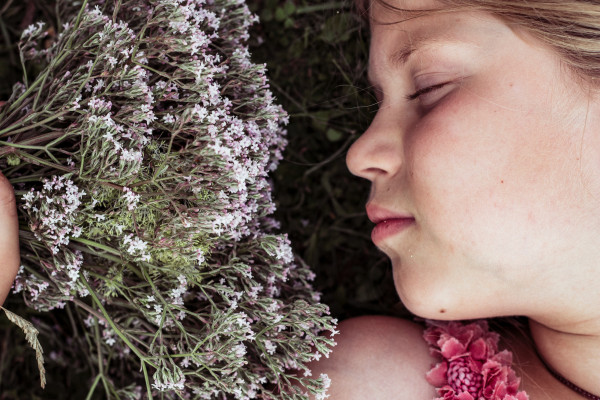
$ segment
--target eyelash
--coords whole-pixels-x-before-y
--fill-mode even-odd
[[[424,94],[431,92],[440,88],[446,85],[447,83],[448,82],[443,82],[445,83],[442,83],[427,87],[419,90],[412,94],[405,96],[406,100],[412,101],[418,98]]]

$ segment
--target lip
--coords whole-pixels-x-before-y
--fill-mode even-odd
[[[377,245],[387,238],[403,231],[415,223],[414,217],[407,213],[395,212],[373,205],[368,205],[366,207],[368,216],[371,221],[376,224],[371,234],[371,238],[375,245]]]

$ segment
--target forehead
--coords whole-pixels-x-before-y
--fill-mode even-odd
[[[505,34],[508,30],[522,38],[532,38],[527,30],[490,12],[464,5],[451,5],[444,1],[434,0],[367,0],[369,4],[368,11],[370,21],[371,35],[379,33],[394,32],[397,37],[393,40],[398,40],[418,42],[436,36],[441,38],[464,35],[467,31],[473,38],[493,34]]]
[[[408,42],[412,41],[416,42],[424,40],[434,36],[452,36],[465,27],[465,17],[473,14],[477,14],[464,9],[456,9],[450,10],[448,6],[439,1],[433,0],[371,0],[369,11],[371,34],[393,33],[396,41],[402,39]]]
[[[403,67],[415,53],[428,47],[439,46],[448,41],[457,42],[457,37],[462,25],[455,18],[440,18],[441,14],[433,16],[424,16],[408,20],[394,21],[397,23],[372,23],[369,61],[369,77],[379,69],[386,70],[390,67],[394,69]],[[387,10],[383,15],[391,20],[389,14],[394,14],[398,18],[397,14]],[[465,39],[468,35],[462,35]]]
[[[369,63],[369,75],[372,75],[373,69],[402,67],[409,58],[420,50],[450,45],[454,46],[466,44],[480,48],[482,53],[494,48],[498,39],[505,36],[511,32],[511,28],[497,18],[488,13],[463,10],[461,11],[425,13],[399,13],[373,1],[371,9],[371,39]],[[438,1],[422,1],[404,0],[393,2],[403,6],[419,4],[419,8],[411,6],[410,10],[424,10],[439,9],[445,7]]]
[[[368,9],[368,13],[372,23],[392,23],[408,19],[420,14],[420,11],[435,10],[440,10],[444,8],[444,4],[436,0],[368,0],[369,4]]]

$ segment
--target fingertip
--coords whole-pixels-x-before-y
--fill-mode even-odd
[[[16,218],[17,214],[15,193],[12,185],[6,176],[0,171],[0,213],[12,217]]]
[[[15,194],[14,189],[7,177],[0,171],[0,261],[0,300],[0,306],[9,292],[20,265],[19,228]]]

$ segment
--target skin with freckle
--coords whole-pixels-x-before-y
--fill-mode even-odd
[[[375,245],[391,258],[396,288],[404,305],[420,318],[458,320],[519,315],[529,318],[529,330],[501,330],[502,346],[511,349],[515,358],[514,367],[531,399],[580,399],[579,395],[559,382],[541,362],[538,353],[558,372],[589,392],[600,394],[600,263],[600,89],[566,66],[564,57],[525,28],[529,17],[511,25],[494,13],[471,9],[442,13],[428,12],[412,18],[382,6],[379,0],[368,1],[371,32],[369,76],[380,107],[367,131],[351,146],[346,159],[351,172],[373,183],[367,209],[387,210],[383,213],[414,222],[374,237]],[[313,372],[332,372],[332,398],[353,400],[360,391],[371,393],[369,399],[432,399],[435,395],[424,379],[425,365],[434,362],[422,346],[420,326],[398,319],[380,320],[364,317],[341,326],[340,345],[329,360],[314,367]],[[595,21],[600,7],[589,2],[571,1],[557,12],[564,17],[581,10],[580,20]],[[448,5],[434,0],[390,0],[393,6],[413,10],[443,10]],[[539,13],[535,6],[560,8],[561,2],[531,1],[530,13]],[[362,381],[357,370],[345,368],[351,362],[370,374]],[[508,1],[514,9],[529,7],[530,2]],[[456,0],[465,3],[498,4],[487,0]],[[409,376],[407,386],[388,385]],[[371,328],[376,323],[379,329],[374,337]],[[378,383],[369,384],[374,375]]]
[[[499,19],[485,13],[465,12],[425,16],[393,25],[373,24],[372,29],[369,75],[380,100],[379,110],[370,127],[349,150],[347,160],[351,172],[373,182],[370,202],[387,209],[409,213],[417,220],[413,227],[376,245],[392,259],[397,289],[405,305],[419,316],[435,318],[444,307],[448,320],[529,313],[546,306],[548,301],[565,288],[565,279],[575,284],[585,278],[566,272],[549,277],[546,271],[566,265],[574,259],[597,260],[598,252],[600,182],[597,171],[599,146],[598,135],[585,134],[600,113],[591,114],[588,96],[564,71],[556,54],[522,32],[516,33]],[[414,43],[413,36],[429,39],[400,69],[388,59],[401,44]],[[446,81],[450,83],[413,101],[406,101],[406,95],[424,86]],[[543,289],[524,299],[533,282],[538,282],[544,276]],[[380,11],[375,7],[376,19],[386,23],[398,17]]]
[[[0,266],[0,305],[3,303],[10,290],[20,264],[19,239],[19,233],[16,204],[13,189],[6,177],[0,173],[0,253],[1,257]]]

